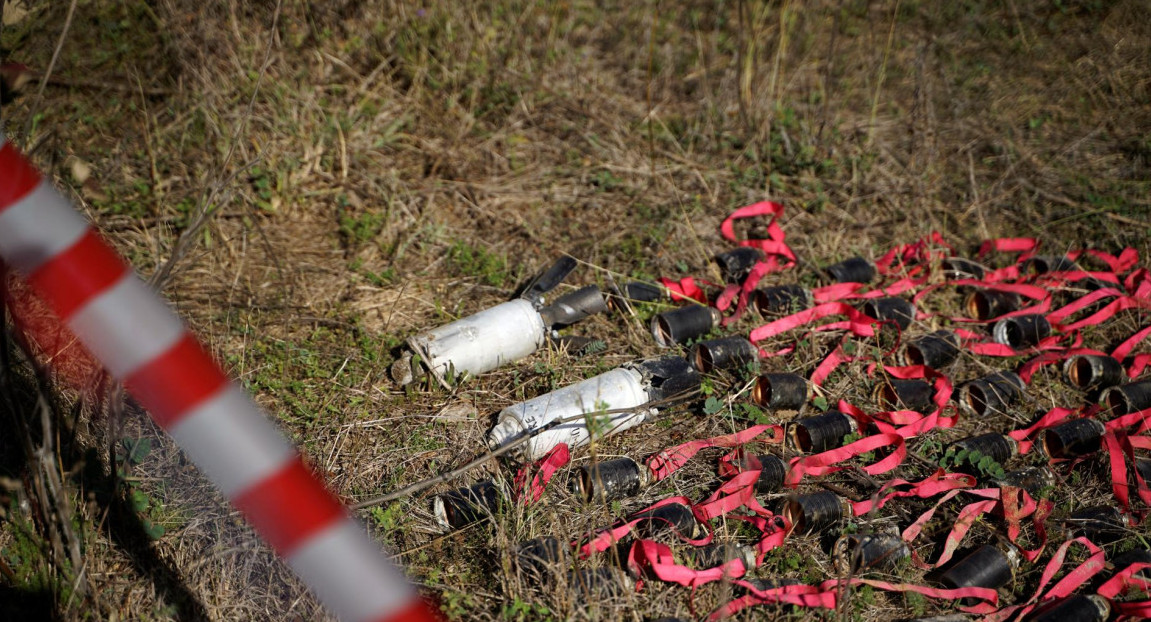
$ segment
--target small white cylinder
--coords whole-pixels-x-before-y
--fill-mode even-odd
[[[438,328],[414,336],[408,340],[410,348],[422,358],[422,362],[441,384],[448,385],[446,377],[449,373],[457,380],[464,374],[475,376],[495,369],[506,363],[526,357],[543,345],[546,335],[543,321],[531,302],[517,298]]]
[[[641,373],[632,368],[618,368],[581,382],[509,407],[499,413],[496,425],[489,433],[488,444],[494,451],[523,433],[537,430],[556,420],[585,414],[596,420],[602,421],[601,436],[628,429],[644,421],[655,409],[610,414],[599,417],[595,414],[610,410],[636,408],[650,401]],[[580,417],[539,434],[525,443],[518,452],[527,460],[537,460],[560,443],[566,443],[573,449],[588,443],[589,435],[586,418]]]

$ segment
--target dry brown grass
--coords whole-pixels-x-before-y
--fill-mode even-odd
[[[21,101],[4,109],[4,129],[62,184],[143,276],[162,265],[197,209],[216,210],[163,292],[346,498],[360,501],[462,464],[479,448],[491,414],[506,405],[656,351],[643,325],[632,317],[596,317],[576,330],[607,339],[607,351],[581,360],[546,351],[453,392],[397,392],[385,371],[404,336],[505,300],[531,274],[565,251],[585,262],[575,281],[708,274],[710,256],[725,249],[717,224],[734,207],[769,197],[788,206],[783,225],[803,262],[798,273],[770,277],[780,283],[853,253],[873,257],[936,229],[965,249],[986,236],[1038,236],[1049,250],[1134,246],[1147,257],[1151,186],[1150,25],[1141,2],[813,2],[549,3],[510,0],[486,3],[285,0],[276,30],[270,29],[276,2],[165,2],[81,3],[40,110]],[[120,486],[149,500],[144,511],[118,511],[98,479],[66,478],[76,494],[86,593],[61,587],[77,574],[50,559],[21,559],[46,579],[5,580],[0,600],[40,607],[61,619],[325,619],[319,607],[146,416],[85,405],[81,438],[62,463],[107,470],[107,446],[145,437],[155,446]],[[657,583],[621,602],[571,603],[560,586],[536,592],[509,571],[509,545],[542,534],[577,537],[670,493],[700,498],[717,481],[706,454],[675,479],[615,508],[584,507],[556,484],[541,505],[511,509],[491,526],[442,537],[432,533],[426,493],[364,515],[380,541],[451,614],[475,620],[548,617],[507,609],[518,600],[547,606],[553,618],[633,619],[702,615],[730,596],[728,585],[688,591]],[[596,456],[644,456],[670,444],[742,428],[733,416],[707,418],[693,407],[599,445]],[[2,31],[0,55],[43,68],[51,55],[68,4],[25,0],[35,11]],[[760,574],[795,573],[821,579],[830,565],[814,538],[801,538],[769,559]],[[1060,486],[1059,513],[1107,499],[1105,466],[1099,460],[1079,467],[1073,486]],[[877,594],[853,602],[844,615],[872,620],[934,611],[934,605]],[[15,552],[17,529],[37,524],[20,505],[22,483],[12,480],[0,546]],[[826,392],[870,407],[859,367],[830,379]],[[1030,391],[1034,410],[1069,404],[1052,371],[1044,372]],[[827,350],[818,342],[766,367],[807,372]],[[1147,320],[1131,312],[1087,338],[1095,346],[1131,332]],[[1001,364],[970,357],[953,370],[963,380]],[[92,164],[92,180],[77,185],[65,164],[71,156]],[[939,441],[1009,426],[969,420]],[[163,525],[166,533],[151,541],[132,526],[135,515]],[[445,406],[474,405],[476,415],[444,418]],[[459,485],[509,470],[492,466],[461,479]],[[25,466],[10,460],[2,474],[19,480]],[[0,455],[21,455],[10,439],[0,439]],[[767,606],[750,615],[767,619],[788,612]],[[910,514],[911,503],[877,521]],[[1034,585],[1038,573],[1027,571],[1019,585]],[[255,89],[270,40],[264,81]],[[574,464],[596,458],[577,451]]]

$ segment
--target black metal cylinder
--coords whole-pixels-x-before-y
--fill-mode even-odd
[[[597,313],[606,313],[608,309],[604,296],[596,285],[589,285],[559,297],[539,311],[546,327],[554,328],[568,326]]]
[[[1097,420],[1090,418],[1080,418],[1063,423],[1043,431],[1041,438],[1041,444],[1049,458],[1071,458],[1089,455],[1098,451],[1102,445],[1102,439],[1105,432],[1105,426]]]
[[[1009,317],[1000,320],[994,325],[993,332],[994,340],[998,343],[1006,345],[1016,349],[1034,346],[1051,334],[1051,326],[1046,317],[1040,314],[1032,314]]]
[[[791,423],[790,435],[796,448],[804,452],[820,453],[841,446],[845,437],[857,430],[857,423],[853,418],[837,410],[830,410],[822,414],[798,419]]]
[[[714,258],[726,283],[740,283],[745,279],[757,262],[763,259],[764,253],[759,249],[751,247],[740,247],[732,250],[717,254]]]
[[[624,457],[581,466],[570,480],[569,486],[573,494],[586,501],[595,501],[599,503],[606,503],[613,500],[627,498],[637,495],[648,483],[650,470],[629,457]]]
[[[793,531],[801,533],[818,533],[838,523],[844,515],[843,503],[839,497],[827,490],[816,493],[796,496],[789,499],[784,503],[783,516],[790,522]]]
[[[1118,507],[1107,505],[1099,505],[1081,509],[1069,515],[1064,523],[1069,531],[1076,536],[1084,536],[1098,544],[1110,544],[1126,536],[1129,532]]]
[[[1027,619],[1031,622],[1103,622],[1109,618],[1111,613],[1111,607],[1109,601],[1098,595],[1086,595],[1078,594],[1066,598],[1055,605]]]
[[[640,538],[651,539],[665,539],[677,536],[687,539],[695,539],[699,534],[700,526],[690,508],[684,504],[673,503],[632,515],[631,519],[642,519],[634,527],[635,534]]]
[[[607,566],[596,568],[582,568],[570,571],[567,578],[569,592],[585,601],[592,600],[619,598],[624,596],[633,589],[634,584],[624,571],[616,567]]]
[[[756,309],[761,315],[766,316],[797,312],[810,307],[813,303],[811,291],[797,284],[789,284],[756,289],[752,295],[752,301]]]
[[[1038,495],[1043,489],[1053,487],[1056,483],[1056,478],[1050,470],[1044,467],[1027,467],[1006,472],[1003,477],[994,480],[995,485],[999,487],[1007,487],[1022,488],[1034,497]]]
[[[955,589],[967,587],[981,587],[997,589],[1008,584],[1013,580],[1015,561],[1011,556],[992,545],[984,545],[959,561],[940,576],[940,583],[949,589]]]
[[[974,451],[985,456],[989,456],[998,463],[1002,464],[1018,453],[1017,443],[1009,437],[996,433],[988,433],[955,441],[952,446],[959,450]]]
[[[832,553],[836,569],[841,575],[850,576],[871,569],[893,565],[898,560],[909,556],[909,551],[905,543],[898,535],[886,534],[844,534],[834,544]]]
[[[910,341],[903,350],[904,365],[922,365],[938,370],[948,366],[958,358],[960,351],[960,341],[958,335],[951,331],[939,330]]]
[[[786,409],[797,410],[807,401],[809,388],[806,379],[798,374],[786,373],[770,373],[760,375],[752,389],[752,399],[756,404],[772,409]]]
[[[713,308],[695,304],[682,307],[661,313],[652,319],[651,329],[657,344],[663,347],[669,347],[675,344],[682,344],[707,334],[722,320],[719,310]]]
[[[932,383],[923,379],[910,379],[888,378],[875,387],[873,394],[874,400],[884,409],[903,409],[926,413],[934,410],[935,406],[933,401],[934,387]]]
[[[1041,256],[1034,256],[1023,261],[1020,266],[1020,272],[1027,274],[1043,274],[1051,272],[1060,272],[1076,270],[1077,268],[1076,263],[1066,256],[1058,256],[1045,255]]]
[[[457,529],[487,519],[499,509],[503,498],[501,489],[492,481],[482,481],[470,487],[459,489],[433,497],[433,513],[438,524],[445,530]]]
[[[568,549],[554,536],[545,536],[521,543],[516,552],[515,563],[520,573],[535,582],[542,582],[551,572],[563,565]]]
[[[869,283],[874,279],[877,273],[876,266],[862,257],[856,256],[826,267],[824,271],[831,279],[837,282],[846,282]]]
[[[860,311],[869,317],[882,321],[895,323],[901,331],[907,330],[911,323],[915,319],[916,311],[912,303],[902,298],[894,297],[883,297],[885,298],[869,299],[861,305]]]
[[[699,389],[701,382],[701,376],[689,362],[682,357],[669,355],[643,360],[629,365],[641,373],[642,380],[647,387],[648,398],[652,401],[659,401],[682,395]]]
[[[1019,401],[1023,396],[1026,385],[1018,374],[1010,371],[999,371],[979,379],[973,380],[964,384],[958,392],[958,398],[961,404],[969,408],[976,414],[980,416],[986,416],[992,413],[1002,413],[1006,412],[1007,407]]]
[[[969,259],[958,257],[950,257],[942,260],[941,265],[944,278],[953,280],[956,279],[982,279],[988,270],[985,266]]]
[[[1075,355],[1066,360],[1063,368],[1064,376],[1068,384],[1079,389],[1101,389],[1117,385],[1123,381],[1124,371],[1121,363],[1113,357],[1104,355]]]
[[[977,289],[968,294],[964,306],[968,317],[980,320],[988,320],[1019,309],[1021,305],[1021,299],[1019,295],[1014,293],[987,289]]]
[[[744,455],[737,465],[740,471],[759,470],[760,474],[755,485],[756,493],[766,493],[773,492],[781,488],[788,471],[788,464],[778,457],[772,454],[763,454],[759,455]]]
[[[750,546],[727,542],[728,543],[715,543],[691,549],[687,555],[696,569],[706,569],[720,566],[732,560],[738,559],[742,561],[746,569],[752,569],[756,555],[755,549]]]
[[[1103,393],[1102,400],[1111,409],[1113,416],[1120,416],[1151,408],[1151,378],[1128,384],[1111,387]]]
[[[738,336],[728,337],[700,342],[693,346],[689,354],[689,358],[700,373],[709,373],[717,369],[734,369],[745,365],[749,362],[757,360],[758,356],[758,348],[746,338]]]
[[[1151,459],[1139,459],[1135,461],[1135,468],[1142,479],[1150,485],[1151,485]]]
[[[647,303],[660,301],[664,299],[665,295],[665,290],[659,286],[649,283],[636,281],[625,284],[623,290],[624,296],[630,301]]]

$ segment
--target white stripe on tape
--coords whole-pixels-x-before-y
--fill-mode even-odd
[[[278,430],[255,406],[245,392],[233,385],[190,412],[169,429],[170,434],[189,456],[229,498],[284,467],[296,455]]]
[[[118,283],[107,289],[73,315],[67,324],[88,348],[108,369],[116,378],[121,380],[172,347],[184,335],[184,328],[174,313],[158,299],[149,287],[129,271]]]
[[[20,200],[0,213],[0,255],[9,265],[22,274],[27,275],[75,243],[86,231],[88,224],[50,185],[45,179],[39,185]]]
[[[402,574],[386,560],[378,545],[368,537],[361,526],[348,518],[312,538],[297,549],[286,561],[315,592],[323,602],[328,603],[343,622],[373,622],[410,606],[416,598],[416,594]]]

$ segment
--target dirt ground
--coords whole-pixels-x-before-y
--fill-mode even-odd
[[[731,248],[718,226],[736,208],[767,199],[785,206],[779,223],[799,262],[762,282],[814,284],[818,268],[858,254],[875,261],[893,246],[939,233],[966,257],[989,237],[1035,237],[1046,252],[1136,249],[1146,267],[1151,248],[1151,26],[1145,1],[739,1],[395,2],[368,0],[5,1],[0,60],[28,64],[37,78],[0,112],[1,127],[165,296],[350,505],[458,468],[481,453],[494,413],[513,403],[658,353],[646,320],[670,304],[594,317],[565,332],[603,340],[582,357],[551,348],[452,389],[394,386],[387,372],[408,336],[511,299],[529,279],[565,253],[580,263],[560,292],[582,285],[690,276],[720,281],[712,256]],[[111,391],[48,390],[56,415],[22,445],[19,408],[47,388],[27,366],[13,364],[0,446],[0,609],[18,619],[103,620],[325,620],[328,615],[146,415]],[[741,592],[725,580],[694,589],[648,579],[642,590],[604,597],[569,591],[562,580],[535,587],[511,566],[515,544],[541,535],[577,540],[667,496],[703,499],[719,485],[713,448],[638,497],[605,505],[583,503],[565,487],[572,469],[613,456],[644,458],[664,448],[796,416],[747,407],[746,371],[708,375],[703,395],[664,411],[658,420],[575,451],[538,504],[506,506],[492,521],[443,536],[429,511],[432,495],[494,477],[510,481],[517,464],[492,462],[411,496],[357,511],[376,539],[451,619],[700,619]],[[907,443],[913,458],[882,478],[920,479],[932,471],[948,442],[973,434],[1022,428],[1037,412],[1084,402],[1051,367],[1037,374],[1019,410],[999,420],[966,419]],[[1095,504],[1115,504],[1103,455],[1057,469],[1048,553],[1021,568],[1002,596],[1009,604],[1031,597],[1068,514]],[[835,610],[764,604],[737,618],[898,619],[952,612],[954,602],[858,586],[846,590]],[[820,536],[793,536],[749,576],[817,583],[838,576]],[[822,398],[875,407],[865,361],[846,364],[824,383]],[[793,354],[764,360],[759,369],[809,374],[838,343],[838,334],[802,340]],[[1147,313],[1134,308],[1083,332],[1084,346],[1104,349],[1148,324]],[[914,498],[840,525],[850,532],[907,524],[931,504]],[[956,383],[1024,362],[965,354],[947,373]],[[857,470],[804,480],[799,492],[821,491],[820,481],[864,499],[873,492]],[[949,325],[960,297],[944,291],[928,299],[935,317],[913,323],[914,335]],[[32,483],[50,444],[64,500],[39,497]],[[1109,556],[1148,546],[1146,526],[1136,526],[1106,548]],[[979,519],[964,547],[1002,540],[1002,521]],[[903,564],[874,576],[896,582],[931,583],[914,565]],[[748,537],[739,521],[717,519],[716,538],[729,541]],[[745,335],[764,320],[751,313],[720,332]],[[921,540],[921,556],[935,558],[945,530]],[[799,339],[788,333],[759,344],[773,352]],[[1008,468],[1048,464],[1035,454],[1013,459]],[[760,498],[772,510],[787,496],[781,491]],[[954,522],[958,501],[940,511]]]

